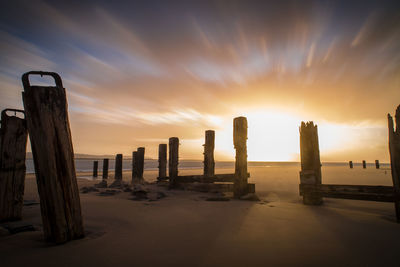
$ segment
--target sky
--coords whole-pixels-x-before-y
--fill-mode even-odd
[[[94,154],[98,155],[122,153],[129,156],[137,147],[146,146],[146,157],[157,158],[158,143],[167,143],[170,136],[180,137],[180,159],[201,159],[203,155],[204,131],[210,129],[216,130],[215,160],[233,160],[232,122],[234,117],[246,116],[249,122],[248,159],[254,161],[299,161],[299,128],[301,121],[314,121],[318,126],[321,157],[322,161],[376,160],[388,163],[387,113],[393,114],[400,101],[400,2],[395,1],[131,1],[32,1],[8,0],[0,2],[0,108],[23,108],[21,74],[33,70],[54,71],[60,74],[67,92],[69,116],[75,153]],[[43,78],[34,84],[52,85],[53,81]]]

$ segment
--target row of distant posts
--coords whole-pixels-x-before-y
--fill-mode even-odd
[[[375,160],[375,165],[376,169],[379,169],[380,168],[380,164],[379,160]],[[366,169],[367,164],[365,160],[364,161],[363,159],[362,164],[363,169]],[[353,161],[349,161],[349,166],[352,170],[354,166]]]
[[[144,166],[144,162],[145,148],[140,146],[137,150],[132,152],[132,182],[139,182],[143,181]],[[114,174],[115,184],[121,184],[123,176],[123,154],[117,154],[115,158],[115,170]],[[102,182],[100,183],[105,187],[107,187],[107,183],[109,168],[109,158],[105,158],[103,161]],[[93,176],[94,178],[98,177],[98,166],[99,161],[93,161]]]
[[[215,162],[214,158],[215,138],[215,133],[212,129],[205,132],[204,156],[204,162],[203,175],[178,175],[179,153],[179,137],[173,137],[169,138],[169,150],[168,175],[167,174],[167,144],[159,144],[158,164],[158,176],[157,180],[160,182],[169,180],[169,188],[182,188],[186,184],[196,182],[207,185],[210,189],[218,189],[222,191],[233,191],[235,197],[239,198],[246,194],[255,192],[255,185],[247,182],[249,175],[247,171],[247,119],[243,117],[234,118],[234,146],[236,150],[235,165],[235,174],[215,174]],[[144,160],[145,147],[141,147],[132,153],[132,182],[143,182]],[[122,180],[122,154],[117,154],[115,162],[115,179],[114,183],[120,183]],[[108,172],[108,159],[104,159],[103,164],[103,179],[102,183],[106,188],[107,184],[106,180]],[[94,161],[93,166],[93,177],[98,177],[98,161]]]

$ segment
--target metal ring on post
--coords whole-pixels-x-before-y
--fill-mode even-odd
[[[25,89],[31,87],[29,80],[29,75],[40,75],[41,77],[45,76],[49,76],[53,77],[54,80],[57,87],[63,88],[63,86],[61,78],[58,73],[53,72],[35,71],[29,71],[31,72],[24,73],[22,76],[22,82]]]
[[[25,118],[25,112],[24,110],[16,109],[12,109],[6,108],[8,109],[4,109],[1,113],[1,117],[3,120],[4,116],[10,116],[6,114],[8,113],[6,112],[12,111],[10,112],[14,112],[15,117],[17,112],[20,113],[22,113],[24,116],[24,120]]]

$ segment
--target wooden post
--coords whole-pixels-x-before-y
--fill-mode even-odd
[[[103,170],[102,175],[103,181],[107,180],[108,176],[109,161],[110,160],[106,158],[104,159],[103,160]]]
[[[233,189],[234,197],[239,198],[244,195],[248,194],[248,184],[247,177],[248,179],[247,170],[247,127],[248,129],[247,119],[244,117],[236,117],[233,122],[233,139],[234,147],[236,151],[235,164],[235,179]]]
[[[22,213],[26,167],[25,164],[27,137],[27,128],[25,118],[20,118],[16,116],[16,112],[21,113],[25,116],[24,110],[5,109],[1,113],[0,146],[0,221],[17,220],[22,219]],[[6,113],[10,111],[14,112],[14,116],[10,116]]]
[[[178,187],[178,180],[177,182],[178,172],[179,152],[179,139],[176,137],[173,137],[169,138],[169,178],[170,188],[174,188]]]
[[[363,159],[362,164],[363,168],[366,169],[366,161],[364,160]]]
[[[144,178],[144,164],[145,148],[143,147],[139,147],[137,150],[137,170],[138,178],[141,180],[145,179]]]
[[[349,166],[352,170],[353,166],[353,162],[351,161],[349,161]]]
[[[166,172],[167,166],[167,144],[159,144],[158,162],[159,162],[158,168],[159,168],[158,180],[162,180],[167,176]]]
[[[138,158],[137,153],[138,155],[137,151],[133,151],[132,154],[132,183],[135,183],[138,177],[137,162]]]
[[[115,174],[114,179],[117,180],[122,180],[122,165],[123,155],[121,154],[117,154],[115,160]]]
[[[394,127],[393,118],[388,114],[389,141],[389,147],[391,166],[391,170],[393,185],[395,193],[395,206],[397,222],[400,223],[400,104],[396,110],[395,120],[396,124],[396,130]]]
[[[34,71],[23,74],[22,81],[24,88],[22,95],[26,114],[27,126],[31,143],[40,200],[44,234],[46,240],[61,243],[84,236],[84,232],[80,201],[75,169],[73,146],[72,142],[68,116],[66,93],[59,75],[53,72],[38,72]],[[29,80],[29,75],[46,75],[51,76],[55,79],[56,86],[31,86]]]
[[[98,175],[98,161],[94,161],[93,164],[93,177],[97,177]]]
[[[375,160],[375,164],[377,170],[378,168],[379,170],[380,166],[379,160]]]
[[[204,177],[210,177],[214,176],[215,172],[214,152],[215,140],[215,131],[211,130],[207,130],[205,133],[204,155],[204,173],[203,171]]]
[[[301,162],[300,183],[303,184],[320,185],[322,180],[321,173],[321,167],[319,147],[318,136],[318,130],[316,125],[311,121],[306,123],[302,122],[300,129],[300,150]],[[314,192],[308,193],[303,194],[303,203],[310,205],[319,205],[323,203],[322,195]]]

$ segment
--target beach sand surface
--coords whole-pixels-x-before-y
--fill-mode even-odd
[[[39,230],[0,236],[0,266],[184,266],[400,266],[400,224],[396,223],[393,203],[385,203],[351,200],[325,199],[322,206],[304,206],[298,192],[299,166],[269,167],[249,167],[251,175],[249,182],[256,184],[256,191],[261,201],[205,201],[216,194],[162,189],[167,196],[157,201],[134,201],[129,191],[110,196],[100,196],[95,192],[80,194],[86,234],[85,238],[60,245],[46,244],[43,239],[39,205],[23,206],[23,222],[32,224]],[[344,166],[322,166],[323,183],[379,185],[392,185],[390,169],[350,169]],[[39,201],[34,175],[27,175],[24,200]],[[90,186],[98,182],[90,179],[90,174],[80,173],[78,180],[79,187]],[[145,171],[145,179],[150,182],[156,179],[157,171]],[[182,170],[179,174],[201,174],[201,170]],[[232,173],[233,169],[217,169],[216,173]],[[124,172],[124,180],[129,181],[130,173]]]

